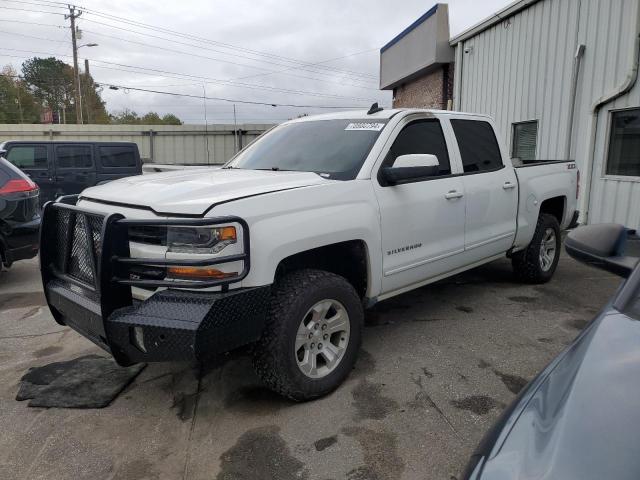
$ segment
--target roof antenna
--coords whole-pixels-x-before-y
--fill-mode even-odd
[[[377,102],[373,103],[367,113],[367,115],[369,115],[374,114],[383,110],[383,108],[379,106]]]

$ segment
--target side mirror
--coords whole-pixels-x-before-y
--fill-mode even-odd
[[[1,149],[0,150],[0,157],[6,158],[7,150]]]
[[[596,224],[579,227],[569,233],[565,241],[565,249],[569,255],[579,261],[605,270],[625,278],[629,276],[640,261],[640,258],[624,255],[627,239],[629,232],[624,226],[617,224]]]
[[[383,179],[389,185],[395,185],[418,179],[437,175],[439,171],[439,162],[436,156],[431,154],[410,154],[397,157],[392,167],[386,167],[382,168],[381,173]]]

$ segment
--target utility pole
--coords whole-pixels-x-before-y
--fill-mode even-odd
[[[68,5],[69,11],[69,15],[65,15],[65,19],[70,19],[72,42],[74,67],[75,99],[76,121],[77,124],[83,124],[80,88],[80,75],[79,71],[77,53],[76,30],[75,20],[82,14],[82,11],[76,11],[75,6],[71,5]]]
[[[236,109],[236,105],[234,102],[233,106],[234,126],[234,153],[238,153],[238,131],[237,124]]]
[[[203,82],[202,89],[203,87],[203,104],[204,110],[205,132],[205,143],[207,155],[207,166],[210,162],[209,140],[208,133],[208,126],[207,109],[207,105],[206,101],[207,99],[206,90],[206,86]]]
[[[87,86],[85,83],[85,103],[86,113],[87,123],[89,124],[91,123],[90,112],[90,103],[87,99]],[[86,84],[87,83],[89,82],[90,76],[89,65],[89,61],[90,60],[86,59],[84,60],[85,66],[85,77],[87,80]]]

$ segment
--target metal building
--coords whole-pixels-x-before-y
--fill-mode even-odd
[[[617,222],[640,229],[640,84],[637,80],[640,37],[640,0],[519,0],[452,39],[449,44],[455,48],[453,99],[454,109],[488,114],[494,117],[513,157],[528,160],[576,159],[581,172],[580,208],[583,222]]]

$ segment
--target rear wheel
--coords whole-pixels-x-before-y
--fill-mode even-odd
[[[258,374],[268,387],[280,394],[297,401],[305,401],[325,395],[339,386],[353,368],[361,341],[364,314],[360,299],[352,285],[342,277],[328,272],[310,269],[293,272],[280,279],[274,287],[270,310],[263,334],[254,349],[254,366]]]
[[[536,229],[533,238],[528,247],[524,250],[513,254],[512,259],[512,266],[517,277],[523,282],[536,284],[548,282],[552,277],[556,269],[559,260],[561,245],[561,239],[560,228],[557,220],[553,215],[545,214],[541,214],[538,219]]]

